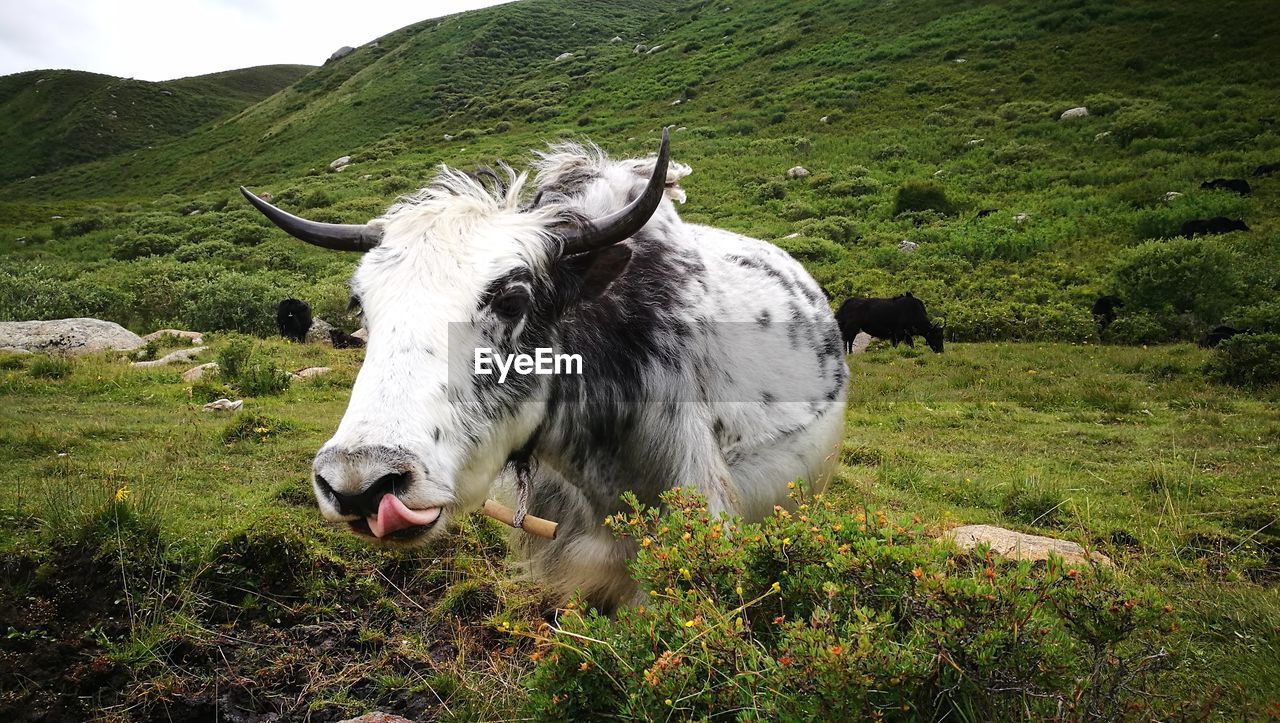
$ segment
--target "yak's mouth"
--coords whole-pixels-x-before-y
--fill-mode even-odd
[[[377,514],[349,521],[349,527],[355,533],[381,540],[403,542],[415,540],[430,531],[441,517],[442,507],[434,507],[418,510],[408,508],[395,494],[388,493],[381,497]]]

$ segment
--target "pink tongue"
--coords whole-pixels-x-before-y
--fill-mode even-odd
[[[435,522],[440,513],[440,508],[436,507],[423,510],[413,510],[406,507],[395,494],[388,493],[381,498],[377,515],[368,517],[367,521],[373,534],[379,539],[399,530],[418,525],[427,525]]]

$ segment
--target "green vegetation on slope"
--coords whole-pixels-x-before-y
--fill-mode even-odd
[[[878,4],[745,1],[728,8],[698,3],[597,3],[534,0],[412,25],[367,45],[241,113],[185,138],[0,187],[0,252],[24,261],[0,287],[28,288],[46,279],[78,279],[91,267],[94,287],[51,307],[0,302],[2,317],[58,315],[68,306],[136,325],[144,319],[129,281],[161,269],[166,277],[220,278],[225,266],[244,268],[266,296],[287,285],[304,298],[327,296],[351,260],[316,261],[255,220],[233,190],[241,183],[272,192],[284,207],[327,221],[362,221],[379,213],[395,196],[425,184],[439,161],[466,167],[504,158],[519,163],[549,139],[588,136],[621,156],[651,153],[659,126],[673,123],[675,157],[693,165],[684,217],[775,240],[809,267],[834,297],[914,292],[949,322],[952,339],[1082,340],[1094,334],[1087,305],[1099,293],[1140,289],[1106,339],[1129,344],[1191,338],[1218,322],[1275,324],[1280,257],[1276,216],[1280,177],[1254,179],[1250,197],[1198,188],[1206,178],[1246,176],[1256,165],[1280,159],[1280,134],[1269,109],[1280,105],[1280,79],[1267,71],[1280,21],[1265,3],[1250,0],[1219,9],[1190,1],[1140,7],[1082,0]],[[1172,243],[1184,221],[1221,215],[1245,220],[1248,231]],[[292,254],[309,267],[284,283],[275,270]],[[1087,118],[1057,120],[1063,110],[1083,104],[1092,108]],[[354,160],[341,174],[328,172],[328,162],[347,154]],[[813,173],[804,179],[786,180],[785,170],[800,163]],[[919,244],[915,254],[897,251],[903,239]]]
[[[0,145],[7,149],[0,159],[0,181],[10,181],[145,147],[180,136],[218,118],[231,115],[283,89],[311,70],[310,66],[278,65],[242,69],[163,82],[150,82],[77,71],[61,70],[32,71],[0,77],[0,115],[6,119],[0,130]]]

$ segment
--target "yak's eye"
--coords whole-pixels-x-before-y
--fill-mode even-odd
[[[504,291],[496,297],[492,303],[492,307],[497,315],[507,321],[515,321],[522,317],[528,308],[530,301],[528,290],[522,287],[514,287]]]

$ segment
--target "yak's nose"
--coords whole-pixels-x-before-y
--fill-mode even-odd
[[[411,480],[411,473],[403,472],[383,474],[362,490],[352,493],[339,492],[321,472],[316,472],[315,479],[317,487],[323,492],[328,494],[341,514],[362,517],[376,516],[382,499],[386,494],[397,495],[407,488]]]

